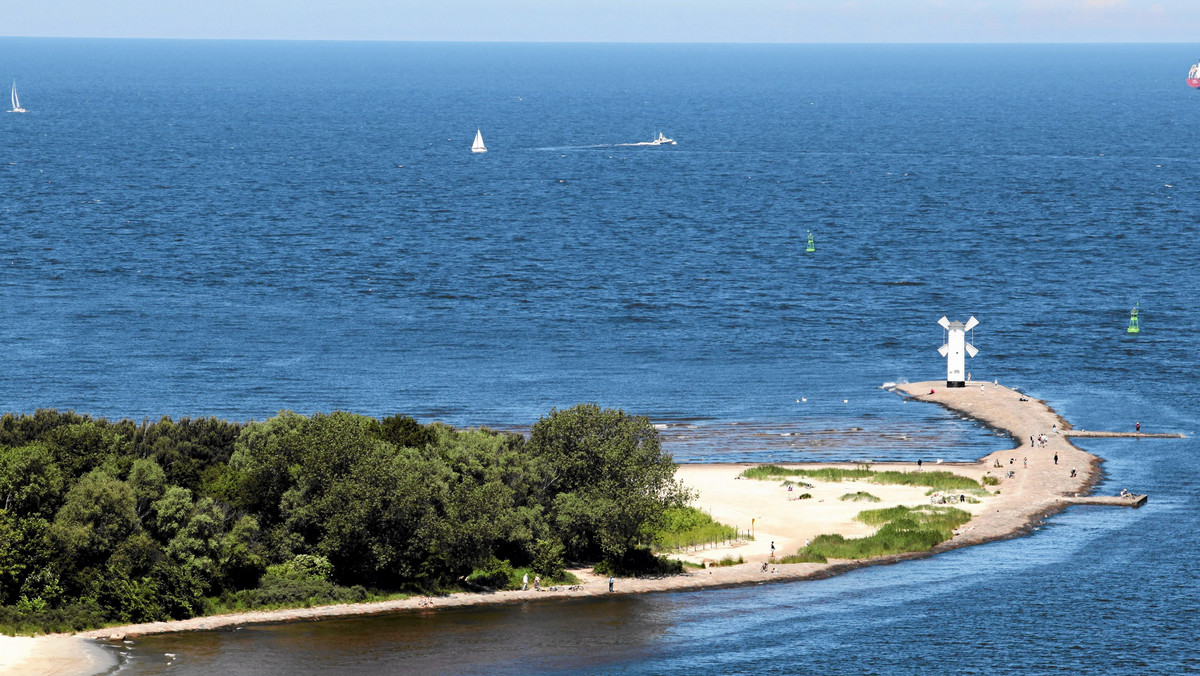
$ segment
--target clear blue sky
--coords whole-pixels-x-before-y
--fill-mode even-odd
[[[278,39],[483,41],[723,42],[1192,42],[1200,41],[1200,0],[437,0],[36,0],[28,2],[5,0],[0,34],[12,36]]]

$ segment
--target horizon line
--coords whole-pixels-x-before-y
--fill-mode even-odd
[[[367,38],[298,38],[198,37],[128,36],[38,35],[0,35],[0,40],[42,39],[57,40],[109,40],[239,42],[282,42],[446,44],[462,44],[497,45],[501,44],[576,45],[624,45],[745,46],[832,46],[836,45],[859,46],[973,46],[1022,46],[1149,45],[1195,45],[1200,46],[1200,42],[1148,41],[958,41],[889,42],[885,41],[802,41],[789,42],[769,41],[674,41],[663,42],[634,40],[438,40]]]

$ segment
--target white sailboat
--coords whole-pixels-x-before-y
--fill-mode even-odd
[[[15,113],[23,113],[27,111],[19,105],[20,104],[14,79],[12,86],[11,95],[12,109],[6,112]]]
[[[477,129],[477,133],[470,151],[476,153],[483,153],[487,152],[487,148],[485,146],[482,138],[481,131]]]

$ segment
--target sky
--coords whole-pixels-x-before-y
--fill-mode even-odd
[[[1195,42],[1200,38],[1200,0],[425,0],[38,0],[34,2],[0,1],[3,17],[0,33],[6,36],[238,39],[436,41],[794,43]]]

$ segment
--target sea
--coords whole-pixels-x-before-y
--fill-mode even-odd
[[[0,80],[15,79],[26,114],[0,114],[0,411],[69,410],[110,418],[213,417],[242,421],[336,409],[522,432],[552,410],[588,401],[650,417],[678,462],[968,460],[1012,445],[1009,439],[939,407],[904,401],[887,384],[944,378],[941,319],[976,319],[972,380],[1022,388],[1080,428],[1185,433],[1186,439],[1082,439],[1077,444],[1105,459],[1099,491],[1149,493],[1142,509],[1073,506],[1016,538],[818,581],[432,612],[149,637],[113,651],[119,674],[638,673],[1198,673],[1200,414],[1200,94],[1184,84],[1200,45],[742,45],[501,44],[1,39]],[[1138,307],[1141,333],[1126,332],[1132,308]],[[640,146],[661,131],[676,145]],[[468,151],[478,129],[489,152]]]

